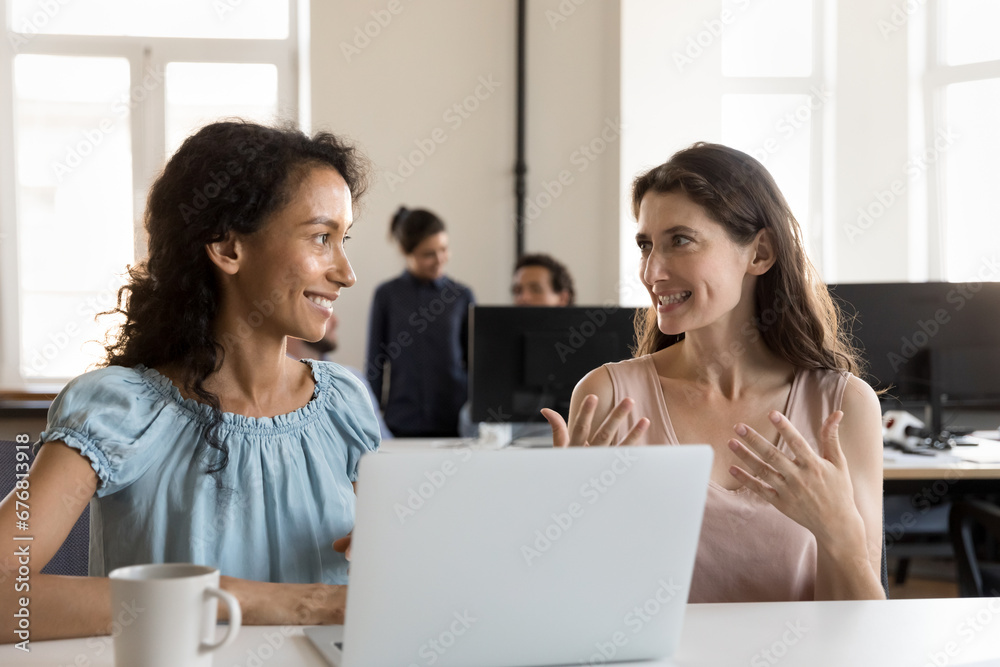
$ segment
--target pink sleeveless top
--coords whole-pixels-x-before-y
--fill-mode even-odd
[[[816,541],[811,533],[745,488],[730,491],[710,480],[691,589],[688,602],[728,602],[813,600],[816,574]],[[612,378],[615,403],[630,396],[636,403],[619,434],[620,439],[644,416],[652,421],[642,440],[647,444],[680,445],[671,423],[661,385],[651,356],[646,356],[605,365]],[[817,436],[824,420],[832,412],[840,409],[849,374],[834,371],[797,369],[795,373],[784,414],[816,450]],[[787,453],[787,445],[779,440],[778,448]]]

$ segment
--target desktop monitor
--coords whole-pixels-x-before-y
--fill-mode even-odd
[[[470,309],[470,384],[471,418],[473,422],[521,422],[542,421],[541,408],[548,407],[567,417],[572,390],[584,375],[605,363],[631,358],[635,344],[634,319],[637,309],[614,306],[542,307],[474,306]]]
[[[868,381],[877,389],[887,389],[882,400],[906,408],[925,406],[932,411],[932,426],[940,431],[943,410],[949,408],[1000,408],[1000,283],[938,283],[841,284],[829,287],[840,306],[868,365]]]

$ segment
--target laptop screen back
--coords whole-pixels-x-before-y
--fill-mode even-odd
[[[427,451],[365,456],[361,463],[349,589],[343,665],[347,667],[417,665],[479,667],[584,663],[657,658],[672,655],[679,638],[704,506],[712,453],[707,445],[527,451]]]

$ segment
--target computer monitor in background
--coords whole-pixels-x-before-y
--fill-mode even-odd
[[[845,284],[829,286],[831,293],[843,309],[848,326],[854,316],[853,333],[869,366],[867,379],[877,389],[889,389],[882,399],[885,407],[910,409],[924,407],[928,409],[931,427],[938,431],[946,421],[943,411],[954,408],[979,408],[1000,409],[1000,283],[911,283]]]
[[[605,363],[630,358],[635,344],[634,321],[636,309],[611,306],[546,307],[474,306],[470,310],[470,384],[471,418],[473,422],[521,422],[544,421],[539,412],[544,406],[553,409],[567,417],[572,390],[584,375]]]

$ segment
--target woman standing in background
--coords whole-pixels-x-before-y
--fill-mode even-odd
[[[389,231],[405,256],[406,268],[401,275],[380,285],[375,292],[370,317],[365,373],[381,404],[388,427],[397,437],[451,437],[458,435],[458,413],[468,396],[468,307],[475,302],[471,289],[444,275],[449,256],[448,239],[443,221],[432,212],[420,209],[411,210],[401,207],[393,217]]]

